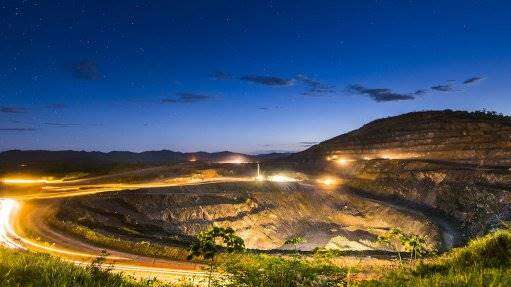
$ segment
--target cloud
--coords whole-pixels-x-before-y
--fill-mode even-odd
[[[0,131],[10,131],[19,132],[30,131],[34,131],[37,129],[31,128],[0,128]]]
[[[308,90],[302,93],[302,95],[311,96],[321,96],[327,94],[333,93],[335,88],[335,86],[331,85],[327,85],[315,79],[313,79],[304,75],[299,75],[295,77],[295,79],[300,82],[307,86]]]
[[[79,127],[80,125],[81,124],[73,123],[67,123],[49,122],[44,122],[46,123],[41,123],[44,125],[54,127],[66,128],[73,127]]]
[[[233,76],[229,74],[222,71],[215,71],[210,74],[210,76],[211,78],[217,80],[228,80],[233,78]]]
[[[288,79],[272,76],[263,76],[251,75],[247,75],[239,78],[239,80],[244,81],[251,82],[263,85],[272,86],[287,86],[292,85],[293,81],[292,79]]]
[[[442,92],[451,92],[455,91],[454,86],[453,88],[452,84],[448,83],[449,84],[441,85],[432,86],[431,89],[434,90]]]
[[[100,70],[96,61],[90,60],[84,60],[80,62],[75,64],[74,64],[72,68],[73,76],[78,79],[87,80],[97,80],[101,78],[101,74]]]
[[[269,108],[267,107],[259,107],[256,109],[263,110],[269,110]]]
[[[428,93],[428,91],[424,89],[419,89],[414,92],[413,93],[414,95],[419,96],[424,95]]]
[[[9,107],[3,106],[1,107],[0,108],[0,113],[4,113],[17,114],[24,113],[28,112],[28,109],[24,108],[14,107]]]
[[[472,84],[480,81],[484,79],[484,77],[476,76],[477,77],[472,77],[463,81],[463,84]]]
[[[66,109],[68,105],[62,104],[56,103],[58,104],[51,104],[47,106],[46,107],[46,108],[56,110]]]
[[[176,93],[177,97],[173,98],[166,98],[161,100],[162,103],[194,103],[208,101],[208,100],[212,100],[214,97],[207,95],[192,93],[186,92],[182,92],[180,93]]]
[[[358,84],[354,84],[347,87],[347,91],[353,94],[368,96],[372,99],[377,102],[387,102],[391,101],[410,100],[415,99],[414,95],[408,94],[402,94],[394,92],[392,90],[385,88],[368,88]]]
[[[303,147],[310,147],[319,143],[318,141],[302,141],[298,143]]]

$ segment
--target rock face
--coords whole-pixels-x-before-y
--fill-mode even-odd
[[[467,238],[482,233],[497,226],[504,220],[509,219],[511,198],[511,174],[509,170],[511,163],[511,120],[507,117],[492,114],[445,111],[411,113],[374,121],[356,130],[331,139],[292,156],[287,160],[295,166],[310,171],[332,173],[344,178],[346,185],[380,196],[396,198],[428,206],[459,221]]]
[[[247,248],[264,249],[291,249],[295,247],[284,244],[286,240],[300,236],[307,240],[298,247],[303,250],[310,250],[317,247],[361,251],[383,248],[375,243],[376,236],[392,227],[399,227],[408,232],[427,235],[433,244],[439,240],[439,231],[436,225],[422,216],[373,201],[364,200],[341,190],[324,190],[308,185],[293,183],[246,182],[237,183],[206,184],[193,187],[177,187],[135,191],[127,191],[67,199],[59,205],[58,217],[62,220],[88,226],[96,230],[135,240],[149,240],[188,246],[191,237],[215,224],[234,228],[237,234],[244,238]]]
[[[511,165],[511,120],[505,117],[493,116],[487,114],[449,111],[434,111],[432,112],[419,112],[406,114],[394,117],[376,120],[358,129],[323,142],[303,152],[295,154],[292,158],[299,161],[312,162],[324,159],[329,156],[335,156],[349,160],[382,158],[391,159],[422,159],[448,161],[481,165]]]

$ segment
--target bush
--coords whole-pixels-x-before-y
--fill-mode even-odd
[[[296,257],[287,259],[279,256],[261,255],[244,255],[238,254],[226,259],[220,268],[225,271],[227,275],[225,286],[244,286],[248,287],[255,286],[265,286],[269,287],[276,286],[280,287],[297,286],[342,286],[346,277],[345,270],[331,264],[327,261],[318,259],[312,260],[303,260]]]

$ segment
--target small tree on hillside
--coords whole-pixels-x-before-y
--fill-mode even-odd
[[[383,245],[385,246],[392,247],[398,254],[399,261],[401,264],[402,260],[399,243],[401,243],[400,242],[399,238],[402,233],[402,231],[398,228],[393,228],[388,231],[382,235],[378,236],[377,241],[378,243]]]
[[[196,257],[201,257],[204,259],[209,261],[209,269],[208,286],[210,286],[212,274],[215,267],[215,257],[221,250],[230,253],[243,251],[245,247],[243,239],[236,235],[233,229],[229,227],[225,228],[215,226],[198,234],[197,239],[190,247],[188,258],[189,259]]]
[[[288,239],[283,243],[285,244],[289,244],[293,245],[293,246],[295,253],[298,253],[298,245],[306,242],[306,239],[300,236],[296,236],[298,237],[293,237]]]
[[[416,259],[426,254],[430,251],[427,244],[427,237],[415,234],[409,233],[404,232],[398,228],[393,228],[384,234],[378,237],[377,242],[384,245],[392,247],[397,251],[400,263],[402,262],[402,258],[400,252],[401,248],[410,253],[410,258]]]

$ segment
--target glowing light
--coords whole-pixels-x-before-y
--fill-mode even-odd
[[[227,164],[237,164],[250,163],[250,161],[244,157],[238,156],[236,157],[232,157],[218,162],[218,163]]]
[[[412,153],[400,153],[386,152],[380,154],[379,158],[391,160],[394,159],[405,159],[416,158],[420,155]]]
[[[335,155],[330,155],[332,156],[327,156],[326,159],[328,161],[332,161],[337,159],[339,157]]]
[[[317,179],[317,182],[322,185],[330,187],[333,187],[339,184],[340,182],[338,178],[333,177],[329,176],[327,176]]]
[[[350,163],[354,161],[353,159],[341,158],[335,160],[335,163],[340,166],[346,166],[350,164]]]
[[[23,185],[38,184],[43,184],[61,182],[60,180],[55,180],[46,178],[40,179],[19,178],[18,178],[3,178],[1,183],[8,184],[14,184],[12,185],[19,184]]]
[[[268,181],[277,182],[294,182],[298,181],[298,179],[282,174],[277,174],[268,177]]]
[[[11,223],[11,219],[16,210],[20,207],[17,201],[10,199],[0,199],[0,244],[6,247],[16,249],[23,249],[23,247],[14,240],[13,241],[12,237],[15,233],[12,229]]]
[[[192,157],[187,161],[192,162],[196,162],[197,160],[198,159],[194,156]]]

